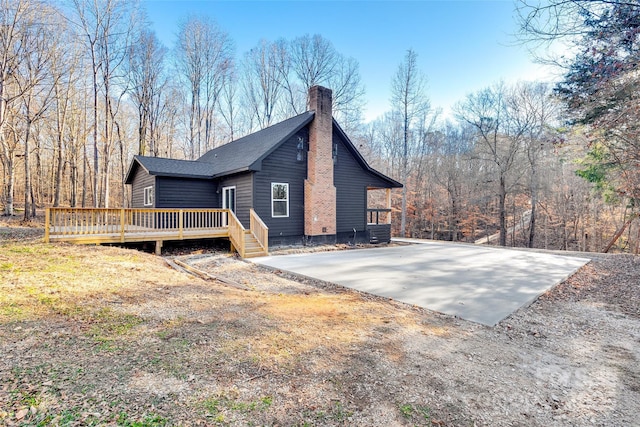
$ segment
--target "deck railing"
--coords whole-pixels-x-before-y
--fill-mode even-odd
[[[368,216],[367,220],[368,224],[389,224],[391,219],[391,209],[383,208],[368,208],[367,211]]]
[[[119,209],[97,208],[48,208],[46,214],[45,223],[45,242],[53,238],[61,238],[75,236],[110,235],[119,234],[123,243],[126,233],[165,232],[176,234],[179,239],[183,237],[185,232],[213,229],[224,229],[228,213],[227,209]]]
[[[155,241],[158,254],[164,240],[175,240],[225,237],[230,239],[234,248],[245,258],[247,248],[247,240],[251,234],[258,240],[264,249],[265,255],[268,248],[268,229],[253,210],[250,211],[251,230],[246,230],[233,212],[228,209],[119,209],[97,208],[47,208],[45,218],[45,243],[53,240],[83,243],[108,243],[142,241]],[[251,256],[255,256],[254,250]]]
[[[240,256],[244,257],[245,253],[245,229],[244,227],[232,211],[228,211],[228,223],[229,237],[232,244],[240,255]]]
[[[266,253],[268,252],[268,228],[254,210],[255,209],[250,209],[250,228],[256,238],[263,248]]]

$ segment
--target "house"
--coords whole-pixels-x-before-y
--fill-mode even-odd
[[[241,223],[248,228],[251,208],[269,228],[269,246],[296,244],[314,244],[344,242],[388,242],[390,238],[390,189],[403,187],[400,183],[371,168],[332,116],[332,91],[315,85],[309,91],[309,111],[209,151],[195,161],[139,156],[134,157],[126,177],[126,183],[132,186],[131,207],[136,208],[224,208],[233,211]],[[386,206],[375,208],[368,208],[368,191],[386,189],[386,197],[382,197]]]

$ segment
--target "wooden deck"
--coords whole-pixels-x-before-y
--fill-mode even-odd
[[[165,240],[177,240],[219,238],[227,238],[231,241],[232,249],[237,251],[244,258],[268,255],[268,229],[252,209],[250,230],[245,229],[233,212],[227,209],[117,209],[95,208],[47,208],[45,219],[45,242],[61,241],[86,244],[141,242],[155,242],[158,255]]]

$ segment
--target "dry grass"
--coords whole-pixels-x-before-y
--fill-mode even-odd
[[[187,281],[183,275],[167,270],[162,260],[132,251],[112,248],[85,246],[61,245],[53,246],[40,243],[20,244],[10,243],[0,246],[0,318],[3,322],[20,321],[36,321],[51,315],[66,315],[72,317],[85,314],[91,316],[95,311],[105,307],[109,300],[115,297],[129,298],[141,293],[148,285],[169,282],[179,285]],[[146,285],[141,289],[140,284]]]
[[[382,301],[367,300],[357,293],[330,293],[274,276],[242,262],[227,262],[221,271],[239,281],[252,280],[253,291],[242,291],[171,270],[162,258],[130,250],[106,247],[7,242],[0,246],[0,325],[1,349],[8,362],[0,371],[0,422],[9,425],[87,424],[150,425],[197,424],[200,419],[220,425],[258,418],[269,424],[279,417],[263,401],[272,402],[276,388],[258,394],[238,391],[238,385],[255,379],[270,380],[347,363],[352,354],[365,347],[377,330],[391,325],[395,328],[418,328],[418,322],[410,310],[399,310]],[[291,292],[264,292],[259,282],[273,277]],[[346,419],[346,412],[336,411],[335,402],[330,400],[320,419]],[[318,424],[314,410],[297,416],[301,423]]]
[[[114,247],[52,245],[14,239],[0,243],[0,386],[0,425],[13,426],[160,426],[221,425],[336,426],[583,425],[591,423],[616,426],[630,425],[639,411],[638,386],[640,353],[629,331],[638,331],[637,288],[628,284],[640,271],[636,258],[615,258],[586,269],[527,309],[519,311],[502,326],[487,328],[399,303],[317,283],[295,280],[283,273],[272,272],[225,255],[203,257],[198,267],[246,286],[251,290],[240,290],[215,281],[205,281],[170,269],[161,257]],[[566,352],[567,339],[589,350]],[[596,377],[582,373],[590,369],[602,373]],[[573,403],[569,396],[579,392],[581,397]],[[616,295],[627,295],[623,305]],[[612,307],[622,310],[610,316]],[[551,372],[541,380],[539,372]],[[569,375],[572,383],[561,381]]]

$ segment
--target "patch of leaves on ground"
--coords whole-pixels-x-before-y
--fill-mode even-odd
[[[493,329],[392,301],[264,269],[224,253],[198,248],[199,255],[183,258],[210,274],[241,284],[245,291],[216,280],[205,280],[171,269],[163,258],[124,248],[6,241],[0,243],[0,390],[0,425],[229,426],[234,425],[341,426],[354,425],[459,426],[628,425],[638,412],[639,357],[633,343],[638,327],[635,319],[638,265],[635,257],[616,256],[596,261],[528,307],[520,310]]]

